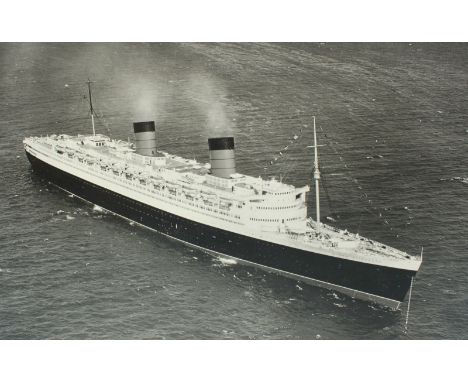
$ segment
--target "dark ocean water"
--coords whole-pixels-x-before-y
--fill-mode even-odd
[[[0,197],[0,339],[468,339],[468,168],[468,44],[402,44],[0,44]],[[311,117],[317,115],[321,147],[320,158],[325,179],[322,200],[323,215],[337,220],[334,224],[415,254],[424,246],[424,263],[415,281],[408,334],[404,332],[405,309],[394,311],[241,265],[227,265],[206,254],[102,212],[62,192],[32,173],[21,146],[25,136],[59,133],[90,133],[85,83],[89,76],[94,82],[94,103],[101,116],[97,123],[97,131],[127,140],[133,120],[156,119],[160,149],[207,162],[207,137],[231,133],[236,137],[238,171],[252,175],[279,176],[297,186],[311,183],[312,157],[306,146],[312,144]]]

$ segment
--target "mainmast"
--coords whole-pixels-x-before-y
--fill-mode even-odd
[[[87,85],[88,83],[89,99],[90,109],[92,125],[93,133],[93,135],[97,135],[95,133],[94,114],[94,111],[92,103],[92,98],[91,85],[92,81],[88,78]]]
[[[316,199],[316,219],[317,223],[320,223],[320,201],[319,186],[320,174],[318,160],[318,148],[316,131],[316,127],[315,116],[313,116],[314,141],[314,146],[307,146],[309,147],[313,147],[314,149],[314,177],[315,181]]]
[[[316,127],[315,116],[313,116],[314,134],[314,168],[314,174],[316,193],[316,205],[317,223],[320,223],[320,199],[319,186],[320,174],[318,160],[318,148],[317,144]]]

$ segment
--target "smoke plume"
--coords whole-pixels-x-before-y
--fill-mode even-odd
[[[187,96],[195,105],[201,114],[205,117],[208,136],[215,137],[215,136],[232,135],[233,127],[232,118],[229,118],[229,114],[226,106],[223,101],[226,99],[226,93],[223,86],[208,75],[204,73],[189,74],[188,85],[186,90]]]

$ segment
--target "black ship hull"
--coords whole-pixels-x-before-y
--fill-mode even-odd
[[[374,301],[395,308],[403,301],[410,287],[411,279],[416,273],[415,271],[380,266],[318,254],[253,238],[203,224],[166,212],[124,196],[70,174],[46,163],[26,152],[28,158],[35,172],[46,178],[56,185],[88,201],[119,215],[174,238],[209,251],[232,257],[244,262],[272,271],[279,272],[287,276],[339,291],[358,298]]]

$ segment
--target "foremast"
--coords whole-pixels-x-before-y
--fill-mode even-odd
[[[314,148],[314,178],[315,182],[316,200],[316,219],[317,223],[320,223],[320,193],[319,188],[320,174],[318,158],[318,149],[316,129],[316,125],[315,116],[313,116],[313,121],[314,141],[314,145],[312,146],[307,146],[310,148]]]

